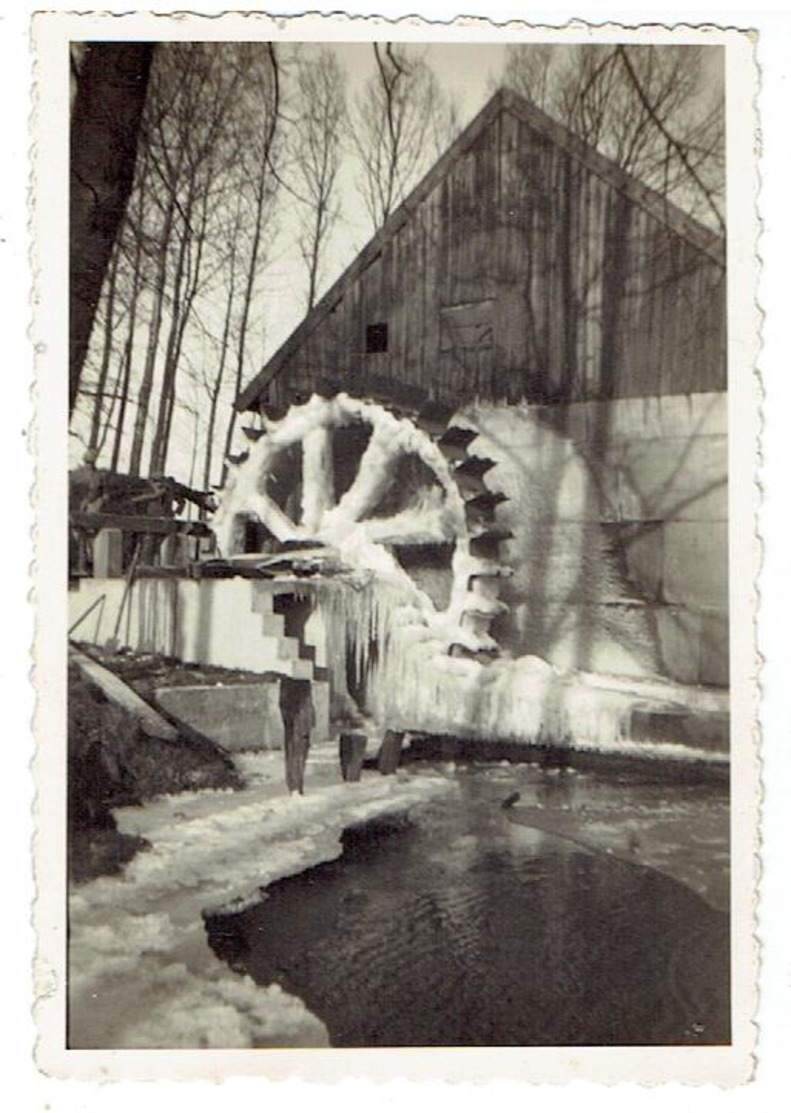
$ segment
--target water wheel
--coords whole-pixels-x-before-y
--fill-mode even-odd
[[[227,557],[241,553],[323,548],[373,572],[405,574],[438,614],[448,618],[450,654],[485,660],[497,656],[497,646],[489,634],[489,625],[504,606],[499,600],[499,583],[510,572],[500,561],[500,543],[511,535],[496,523],[496,510],[504,496],[488,486],[486,477],[495,462],[474,455],[475,430],[447,423],[450,416],[428,410],[413,417],[398,416],[380,405],[340,395],[327,399],[314,395],[307,403],[293,406],[279,422],[268,422],[263,432],[250,430],[250,450],[229,464],[229,474],[212,524],[220,553]]]

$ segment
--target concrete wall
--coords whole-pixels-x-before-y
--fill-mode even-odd
[[[299,659],[297,639],[284,637],[282,617],[272,613],[272,588],[265,582],[238,578],[197,581],[184,578],[142,577],[134,583],[125,604],[117,635],[116,626],[126,585],[123,579],[85,578],[69,592],[69,621],[71,625],[104,595],[103,599],[74,630],[73,639],[101,646],[116,637],[119,647],[159,654],[192,663],[263,673],[267,671],[309,680],[310,663]],[[304,634],[305,642],[315,649],[314,664],[321,667],[327,664],[326,634],[320,610],[316,609],[308,619]]]
[[[312,695],[316,722],[311,741],[322,741],[329,737],[329,683],[314,678],[314,665],[325,666],[327,657],[325,628],[319,611],[311,615],[305,627],[305,642],[314,648],[314,662],[300,658],[297,639],[284,636],[282,616],[273,613],[271,584],[238,578],[200,581],[177,578],[142,577],[132,586],[121,613],[126,581],[120,578],[84,579],[69,592],[69,622],[72,626],[94,603],[98,604],[73,632],[73,639],[101,647],[115,639],[119,648],[160,654],[188,663],[268,674],[267,679],[286,676],[312,681]],[[228,688],[211,706],[209,714],[200,691],[190,688],[192,711],[201,718],[192,723],[225,745],[235,748],[250,744],[260,735],[276,746],[282,743],[282,730],[277,703],[277,683],[264,688],[250,685],[251,694]],[[221,719],[228,714],[229,697],[236,723],[226,723],[220,732],[210,714]],[[170,698],[181,699],[186,689]],[[116,634],[119,611],[122,619]]]
[[[551,426],[569,436],[589,466],[593,481],[589,512],[596,515],[609,535],[630,586],[646,605],[646,615],[654,628],[661,672],[688,683],[728,685],[728,504],[727,481],[727,395],[713,393],[581,403],[541,409],[542,416]]]
[[[255,683],[233,684],[223,687],[214,685],[167,687],[158,688],[154,693],[159,707],[232,752],[255,749],[282,749],[284,745],[284,727],[279,705],[280,679],[276,677]]]
[[[137,580],[129,593],[117,637],[120,646],[146,652],[159,653],[186,662],[263,672],[277,670],[281,662],[277,637],[264,635],[261,615],[252,610],[251,583],[244,580],[194,580],[151,577]],[[69,592],[70,623],[74,622],[94,600],[104,595],[105,599],[74,632],[75,639],[101,645],[113,637],[125,586],[124,579],[82,579],[78,588]]]

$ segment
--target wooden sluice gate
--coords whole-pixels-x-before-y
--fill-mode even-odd
[[[280,684],[279,700],[284,729],[284,743],[287,787],[289,792],[304,793],[304,774],[310,742],[310,734],[314,724],[314,711],[311,695],[311,682],[307,680],[299,680],[288,677],[283,677]]]
[[[386,730],[379,755],[378,764],[379,772],[385,775],[394,774],[399,764],[404,736],[404,732]]]
[[[344,782],[356,782],[360,780],[367,743],[367,736],[360,732],[342,732],[339,739],[339,755],[342,775]]]

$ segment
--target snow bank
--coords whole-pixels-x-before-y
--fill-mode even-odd
[[[283,795],[282,754],[254,754],[243,760],[249,788],[237,793],[208,791],[161,798],[144,807],[119,810],[116,814],[120,831],[144,835],[152,849],[138,855],[118,878],[104,877],[74,889],[70,902],[70,1045],[75,1048],[321,1046],[328,1042],[324,1027],[301,1003],[275,987],[262,988],[234,975],[210,952],[202,924],[202,913],[244,906],[260,899],[260,887],[340,855],[342,829],[380,815],[407,810],[453,788],[445,779],[429,776],[384,778],[372,773],[357,784],[337,784],[337,753],[312,749],[305,797]]]

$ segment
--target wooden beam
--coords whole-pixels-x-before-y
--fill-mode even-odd
[[[391,775],[395,773],[400,762],[404,733],[388,729],[385,733],[378,759],[378,770],[383,775]]]
[[[118,676],[110,670],[76,649],[69,647],[68,660],[76,666],[87,680],[96,686],[110,702],[119,707],[136,721],[143,733],[150,737],[175,742],[179,737],[178,729],[164,718]]]
[[[284,676],[280,681],[279,703],[284,729],[284,742],[286,773],[286,784],[289,792],[303,793],[305,769],[310,743],[310,735],[315,722],[315,718],[311,695],[311,685],[309,681]]]
[[[120,529],[127,532],[164,535],[183,534],[194,536],[211,536],[212,532],[206,523],[197,521],[193,522],[161,517],[148,517],[144,515],[126,515],[118,513],[106,513],[82,511],[75,511],[70,514],[70,524],[78,528],[97,531],[106,528]]]

